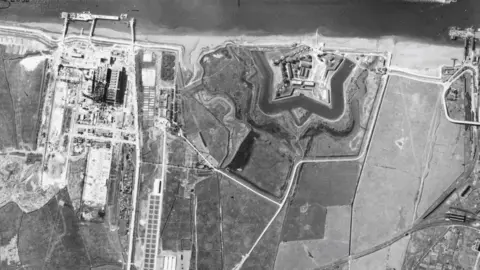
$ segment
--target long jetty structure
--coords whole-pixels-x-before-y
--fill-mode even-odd
[[[91,26],[90,31],[89,38],[93,37],[94,30],[97,20],[105,20],[116,21],[123,20],[127,18],[127,14],[121,14],[120,16],[106,15],[92,14],[88,11],[79,13],[71,12],[61,12],[61,18],[64,19],[63,35],[63,39],[65,39],[68,29],[68,25],[69,21],[80,21],[91,22]],[[134,19],[132,17],[131,22],[131,26],[133,29],[133,23]],[[132,29],[132,36],[134,33]],[[131,38],[134,40],[134,37]]]

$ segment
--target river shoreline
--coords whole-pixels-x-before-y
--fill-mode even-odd
[[[157,34],[145,34],[138,32],[136,36],[137,40],[159,43],[176,44],[184,47],[183,68],[193,70],[193,66],[198,63],[200,56],[205,52],[229,42],[233,42],[239,45],[258,46],[288,46],[295,42],[311,46],[317,46],[320,42],[325,43],[325,48],[341,49],[356,49],[361,51],[384,52],[389,52],[393,53],[392,65],[423,75],[439,76],[439,66],[452,64],[452,58],[463,59],[463,50],[461,41],[454,46],[432,44],[424,41],[391,36],[387,36],[374,39],[356,38],[329,37],[308,33],[303,35],[287,36],[276,35],[262,36],[245,35],[227,36],[201,34],[193,35],[163,35],[161,31]],[[47,34],[59,38],[62,31],[62,22],[59,18],[58,23],[33,22],[29,23],[22,23],[0,20],[3,24],[27,27],[34,29],[44,30]],[[111,38],[130,39],[129,33],[114,30],[106,28],[100,28],[95,31],[96,36],[102,36]]]

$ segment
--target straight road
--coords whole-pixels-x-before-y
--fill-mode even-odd
[[[216,172],[223,175],[238,184],[257,195],[270,202],[277,205],[280,205],[277,201],[273,199],[261,192],[231,176],[222,170],[217,168],[211,164],[208,160],[191,142],[185,137],[181,133],[180,137],[182,137],[198,154],[204,161],[207,165],[207,166],[211,168]]]

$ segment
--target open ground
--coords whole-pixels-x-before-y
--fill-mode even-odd
[[[375,143],[371,145],[359,183],[353,209],[352,240],[352,252],[360,251],[376,245],[388,239],[396,233],[405,229],[412,223],[419,193],[428,171],[428,165],[432,155],[432,139],[436,134],[437,129],[435,124],[441,114],[435,111],[441,110],[441,87],[437,85],[413,81],[408,79],[394,76],[389,82],[372,139]]]

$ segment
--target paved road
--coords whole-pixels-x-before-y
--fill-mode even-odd
[[[217,168],[212,164],[208,161],[208,160],[187,138],[181,134],[180,137],[182,137],[197,153],[207,164],[207,166],[211,168],[216,172],[223,175],[233,181],[259,196],[268,201],[277,205],[280,205],[277,201],[273,199],[269,196],[245,183],[231,176],[222,170]]]
[[[394,76],[398,76],[407,78],[418,81],[426,82],[427,83],[442,84],[445,82],[443,82],[441,77],[435,77],[423,75],[416,74],[402,69],[394,67],[390,67],[388,70],[388,75]]]

